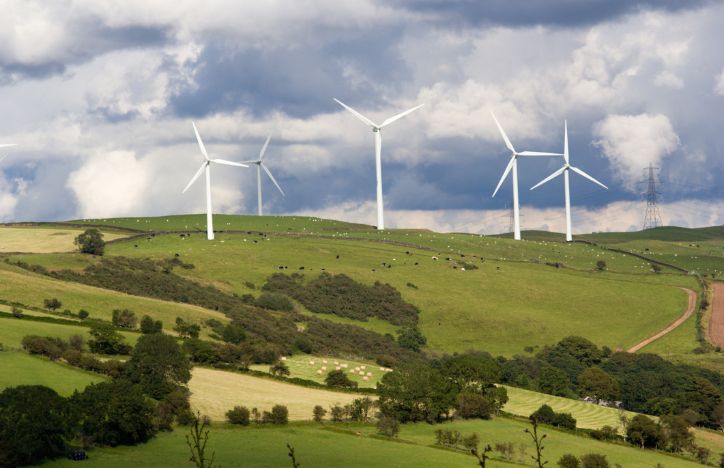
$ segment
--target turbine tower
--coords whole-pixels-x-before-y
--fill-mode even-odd
[[[520,227],[519,198],[518,191],[517,160],[518,156],[562,156],[558,153],[535,152],[527,151],[517,152],[514,148],[508,137],[493,112],[490,112],[504,140],[506,146],[511,152],[511,158],[492,196],[493,198],[512,169],[513,197],[513,221],[514,227],[513,231],[515,240],[521,240]]]
[[[656,178],[654,172],[654,168],[650,163],[647,169],[648,173],[646,201],[647,201],[643,229],[645,230],[663,226],[663,224],[658,206],[658,197],[661,193],[656,190]]]
[[[181,193],[185,193],[197,179],[201,176],[202,172],[205,172],[206,191],[207,217],[207,240],[214,240],[212,212],[211,190],[210,167],[211,163],[241,167],[248,167],[248,165],[221,159],[210,159],[204,145],[199,133],[193,121],[192,125],[201,152],[204,158],[204,161],[199,169],[191,179]]]
[[[571,215],[570,200],[569,177],[569,171],[573,171],[606,189],[609,188],[600,182],[580,169],[570,165],[569,160],[568,138],[567,131],[567,120],[564,124],[565,128],[564,137],[564,166],[531,188],[530,190],[534,190],[536,188],[557,177],[562,174],[564,175],[565,208],[566,210],[566,241],[572,241],[572,230]]]
[[[263,169],[282,195],[285,196],[284,192],[273,176],[270,171],[264,163],[265,153],[269,144],[271,136],[268,136],[260,152],[258,160],[243,161],[244,164],[253,164],[257,166],[257,181],[258,203],[258,215],[262,216],[262,195],[261,170]]]
[[[339,104],[345,108],[363,122],[371,126],[375,137],[376,174],[377,208],[377,230],[384,230],[383,195],[382,184],[381,161],[381,147],[382,143],[381,136],[381,130],[388,125],[422,107],[424,103],[387,119],[379,125],[375,123],[355,110],[335,98],[334,100]]]

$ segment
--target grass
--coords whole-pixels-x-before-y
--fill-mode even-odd
[[[233,428],[227,425],[213,425],[210,432],[209,451],[215,452],[215,462],[222,466],[251,466],[259,468],[290,466],[286,448],[287,442],[294,446],[297,460],[304,466],[360,468],[365,467],[435,467],[469,467],[477,465],[475,459],[461,451],[446,450],[434,447],[434,431],[439,428],[459,430],[464,433],[478,432],[483,443],[514,442],[516,447],[515,462],[522,458],[529,467],[533,447],[528,435],[523,432],[527,424],[505,417],[489,421],[472,421],[441,425],[420,424],[403,426],[398,441],[391,441],[374,436],[375,428],[369,425],[351,424],[319,426],[311,423],[295,424],[283,427],[261,427]],[[664,454],[621,445],[608,444],[546,428],[545,455],[551,466],[565,453],[583,454],[593,452],[606,454],[610,464],[618,463],[624,466],[650,467],[660,463],[668,468],[677,467],[686,468],[700,466],[693,462]],[[131,466],[165,466],[185,463],[188,458],[184,428],[179,428],[172,432],[160,434],[149,443],[133,447],[101,448],[92,450],[89,454],[94,465],[109,468]],[[500,460],[500,455],[496,453],[496,460],[490,461],[487,466],[495,468],[508,467],[512,464]],[[46,465],[59,467],[76,466],[71,461],[59,460]],[[517,449],[522,445],[525,449],[524,455]]]
[[[585,272],[552,268],[546,265],[506,261],[478,261],[478,270],[460,271],[444,260],[433,261],[431,252],[393,244],[367,241],[307,237],[271,236],[265,237],[236,234],[221,234],[211,243],[199,235],[186,240],[174,235],[158,236],[142,243],[123,242],[110,245],[110,254],[161,259],[178,252],[182,259],[195,265],[193,270],[177,270],[180,274],[241,294],[248,293],[246,282],[262,285],[267,277],[286,265],[288,274],[303,267],[306,276],[316,276],[322,271],[347,274],[367,284],[377,281],[389,283],[396,287],[406,299],[421,309],[421,329],[428,339],[429,350],[450,352],[478,349],[509,356],[522,351],[523,347],[550,344],[568,335],[580,335],[612,348],[626,348],[663,328],[681,314],[686,304],[686,294],[670,285],[695,286],[694,279],[682,276]],[[382,268],[382,261],[391,264],[391,268]],[[410,282],[416,285],[417,290],[406,286]]]
[[[77,369],[39,357],[16,351],[1,351],[0,356],[0,389],[22,385],[43,385],[52,388],[62,395],[67,396],[73,393],[76,389],[81,390],[91,383],[101,382],[105,379],[99,375]]]
[[[22,338],[27,335],[35,335],[55,337],[66,339],[73,335],[82,335],[87,341],[90,337],[90,328],[78,325],[77,326],[62,324],[41,322],[21,319],[0,317],[0,341],[4,346],[19,349],[21,345]],[[136,343],[140,334],[128,332],[120,332],[126,338],[126,342],[132,345]]]
[[[357,394],[337,392],[299,386],[275,380],[206,368],[195,367],[192,372],[192,378],[188,385],[191,391],[191,403],[194,409],[216,421],[224,421],[226,412],[236,406],[245,406],[250,409],[256,408],[260,411],[269,410],[276,404],[287,405],[290,420],[311,420],[314,405],[320,405],[328,410],[331,405],[338,404],[344,405],[361,396]]]
[[[331,357],[299,355],[289,357],[284,361],[289,368],[290,372],[290,377],[296,377],[313,381],[323,383],[328,373],[338,367],[346,373],[350,379],[358,383],[359,387],[366,387],[375,388],[378,381],[381,379],[385,372],[381,370],[380,366],[374,363],[362,361],[342,359]],[[251,369],[268,372],[270,365],[252,365]],[[359,373],[361,371],[369,378],[366,382]],[[356,372],[351,372],[356,368],[361,368]],[[368,377],[367,373],[373,374]]]
[[[84,230],[80,229],[56,228],[26,227],[10,227],[0,226],[0,253],[19,252],[35,252],[40,253],[63,252],[77,250],[73,240]],[[118,233],[104,232],[104,239],[109,240],[117,239],[125,236]]]
[[[190,305],[134,296],[117,292],[80,284],[60,281],[41,275],[32,273],[0,262],[0,298],[14,301],[31,306],[43,307],[43,299],[58,298],[62,303],[62,307],[76,312],[81,309],[86,309],[92,317],[110,320],[114,309],[128,308],[134,311],[139,318],[146,314],[163,321],[165,328],[170,329],[178,316],[197,323],[210,318],[215,318],[223,322],[229,321],[222,313]],[[207,334],[207,329],[203,328],[202,335]]]

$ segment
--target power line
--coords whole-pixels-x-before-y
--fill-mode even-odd
[[[663,224],[658,206],[658,197],[660,194],[656,189],[656,178],[654,174],[654,168],[650,163],[647,169],[648,173],[646,200],[646,210],[644,218],[643,228],[644,230],[663,226]]]

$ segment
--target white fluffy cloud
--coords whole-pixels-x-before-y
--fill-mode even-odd
[[[611,115],[595,124],[594,129],[595,144],[609,160],[614,173],[628,191],[635,191],[637,182],[641,179],[643,169],[650,165],[659,166],[664,157],[674,152],[680,146],[680,140],[667,116],[661,114],[653,115],[643,113],[638,115]]]
[[[724,70],[722,70],[720,74],[716,77],[715,82],[714,91],[717,95],[724,96]]]

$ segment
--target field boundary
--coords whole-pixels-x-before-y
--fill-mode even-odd
[[[720,282],[712,282],[711,292],[712,292],[711,314],[709,321],[707,333],[709,339],[714,346],[724,347],[724,283]]]
[[[693,315],[696,309],[697,299],[697,293],[689,288],[679,288],[687,292],[688,298],[688,305],[683,315],[678,318],[668,326],[654,335],[629,348],[626,352],[634,353],[669,333],[677,328]]]

